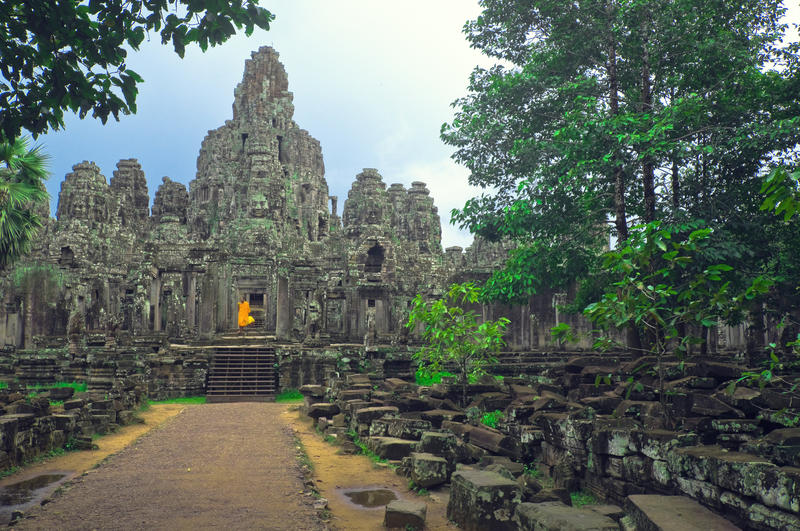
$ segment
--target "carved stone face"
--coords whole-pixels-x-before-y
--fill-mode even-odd
[[[254,218],[266,218],[268,210],[268,205],[266,199],[260,200],[257,199],[252,201],[252,204],[250,208],[250,216]]]

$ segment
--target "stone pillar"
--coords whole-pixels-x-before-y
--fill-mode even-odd
[[[282,341],[288,340],[290,336],[292,323],[292,303],[289,291],[289,282],[287,277],[279,275],[277,285],[276,308],[276,339]]]
[[[195,316],[196,312],[196,272],[190,272],[188,282],[188,290],[186,302],[186,311],[185,315],[187,327],[191,330],[194,330],[196,325],[196,320]]]
[[[161,310],[160,306],[161,280],[159,276],[152,279],[151,284],[150,303],[153,314],[153,331],[157,332],[161,330]]]

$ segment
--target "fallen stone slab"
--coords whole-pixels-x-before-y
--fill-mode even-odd
[[[384,526],[389,529],[416,530],[423,530],[426,518],[427,506],[424,502],[400,500],[393,500],[387,505],[384,520]]]
[[[432,426],[430,422],[425,420],[405,418],[400,417],[396,418],[387,419],[387,432],[389,436],[407,439],[419,440],[426,431],[430,430]]]
[[[739,531],[740,528],[691,499],[683,496],[641,495],[629,495],[626,500],[626,510],[636,527],[637,531]]]
[[[470,433],[469,443],[491,452],[513,458],[518,458],[520,451],[518,444],[513,438],[496,431],[480,427],[475,427]]]
[[[612,519],[599,513],[585,509],[569,507],[559,502],[547,502],[543,503],[523,503],[517,506],[515,517],[521,531],[619,531],[619,525]]]
[[[466,415],[461,411],[438,409],[423,411],[420,416],[424,420],[430,421],[433,426],[434,427],[438,428],[442,426],[443,421],[460,422],[464,422],[466,419]]]
[[[599,505],[588,505],[583,508],[600,514],[604,516],[608,517],[617,522],[619,522],[624,515],[625,514],[622,508],[616,505],[608,504],[603,504]]]
[[[388,414],[389,415],[398,414],[398,408],[390,406],[382,406],[380,407],[370,407],[359,409],[353,412],[353,418],[356,423],[369,425],[373,420],[378,419]]]
[[[320,385],[314,385],[308,384],[300,387],[299,391],[304,397],[308,397],[321,398],[325,396],[326,388]]]
[[[446,458],[451,458],[456,455],[457,439],[454,434],[447,432],[438,432],[424,431],[420,437],[420,451],[429,453]]]
[[[381,458],[389,460],[399,460],[410,455],[416,448],[416,441],[411,441],[390,437],[371,437],[367,439],[367,447]]]
[[[443,484],[448,481],[448,462],[443,458],[429,453],[419,452],[414,452],[410,454],[411,460],[411,478],[415,485],[419,487],[428,488]]]
[[[493,472],[474,470],[458,470],[451,476],[450,498],[447,509],[447,517],[466,531],[481,531],[489,529],[496,531],[512,531],[518,529],[513,520],[514,510],[521,501],[521,489],[515,482]]]
[[[312,418],[317,419],[321,417],[331,418],[340,412],[340,408],[337,404],[325,402],[317,402],[319,403],[314,403],[309,406],[306,415]]]

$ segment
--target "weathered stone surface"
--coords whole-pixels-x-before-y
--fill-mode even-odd
[[[326,388],[321,385],[317,385],[308,384],[301,386],[298,390],[301,394],[307,397],[320,398],[325,397]]]
[[[522,503],[516,508],[515,519],[519,524],[519,529],[527,531],[619,531],[619,526],[615,521],[608,517],[593,511],[569,507],[559,502],[547,502],[543,503]]]
[[[367,445],[375,454],[384,459],[393,460],[399,460],[410,455],[416,448],[417,442],[389,437],[370,437],[367,441]]]
[[[436,409],[422,412],[421,414],[421,418],[430,422],[434,427],[438,428],[442,426],[443,421],[460,422],[466,421],[466,415],[461,411]]]
[[[392,500],[386,507],[384,522],[384,526],[389,529],[401,529],[405,531],[421,531],[425,525],[427,510],[427,506],[424,502],[418,501]]]
[[[635,523],[637,531],[738,531],[740,528],[691,499],[683,496],[637,495],[627,497],[627,504],[626,508]]]
[[[512,438],[499,432],[485,428],[477,427],[470,431],[470,443],[482,448],[498,454],[510,457],[518,457],[520,452],[518,443]]]
[[[452,475],[450,497],[447,509],[447,517],[458,524],[460,528],[470,531],[476,531],[489,529],[503,531],[516,529],[516,525],[513,521],[514,510],[521,501],[521,494],[520,487],[513,481],[491,472],[472,470],[459,470]]]
[[[319,402],[309,406],[306,414],[310,417],[316,419],[322,417],[331,418],[340,412],[339,406],[335,403]]]
[[[381,407],[370,407],[358,409],[353,412],[353,418],[355,423],[369,425],[373,420],[378,419],[386,415],[393,415],[398,413],[397,407],[387,406]]]
[[[448,482],[448,462],[443,458],[429,453],[419,452],[415,452],[410,455],[411,459],[411,478],[416,486],[427,488],[439,485]]]

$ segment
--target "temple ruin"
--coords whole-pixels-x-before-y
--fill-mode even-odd
[[[56,219],[48,219],[32,255],[13,270],[2,285],[4,306],[0,307],[0,341],[18,349],[33,349],[36,337],[62,338],[82,332],[108,333],[124,338],[160,335],[177,342],[207,338],[236,329],[236,303],[241,295],[247,297],[256,320],[254,328],[279,342],[312,344],[359,343],[387,344],[404,340],[407,309],[416,293],[436,295],[453,280],[485,278],[503,259],[506,249],[500,244],[479,241],[465,252],[458,246],[442,251],[440,218],[425,183],[387,185],[377,170],[368,168],[357,176],[339,214],[337,197],[329,195],[320,143],[293,121],[294,107],[286,73],[275,50],[264,46],[246,62],[243,79],[235,91],[232,119],[206,135],[198,156],[196,178],[187,187],[164,176],[150,209],[146,179],[136,159],[121,160],[109,181],[91,161],[76,164],[61,185]],[[487,317],[509,316],[513,323],[508,343],[514,349],[529,349],[547,343],[555,312],[550,294],[528,305],[511,309],[497,305],[482,309]]]

